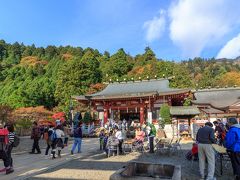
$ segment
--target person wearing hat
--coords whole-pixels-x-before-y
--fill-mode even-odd
[[[236,118],[229,118],[228,120],[228,124],[230,128],[226,136],[225,141],[226,139],[226,144],[225,144],[228,151],[228,153],[230,157],[233,169],[233,174],[234,172],[235,178],[236,180],[240,180],[240,124],[238,124],[238,122]]]
[[[212,180],[216,178],[214,178],[215,166],[215,154],[214,150],[212,146],[215,142],[214,132],[213,125],[211,122],[206,122],[204,127],[200,128],[197,133],[196,138],[196,139],[198,143],[198,147],[199,163],[199,167],[200,171],[201,179],[204,179],[205,178],[204,174],[205,175],[204,171],[205,169],[206,160],[207,158],[208,166],[208,171],[207,180]]]

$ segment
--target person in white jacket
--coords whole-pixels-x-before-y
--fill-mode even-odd
[[[54,146],[53,147],[52,155],[53,153],[53,158],[57,158],[55,156],[56,148],[58,151],[58,157],[61,157],[61,151],[64,147],[63,141],[62,137],[63,139],[65,135],[64,134],[63,130],[62,130],[60,125],[58,126],[57,126],[54,133],[56,133],[55,137],[56,135],[56,137],[53,142]]]
[[[122,154],[123,153],[122,149],[123,139],[123,134],[121,130],[121,128],[120,130],[117,126],[115,129],[117,130],[115,136],[118,140],[119,142],[119,144],[118,145],[120,154]]]

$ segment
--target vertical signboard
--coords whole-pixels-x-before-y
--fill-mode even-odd
[[[152,112],[148,112],[148,121],[151,125],[152,123]]]

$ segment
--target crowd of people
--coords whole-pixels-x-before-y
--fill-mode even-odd
[[[132,140],[132,145],[135,146],[143,146],[144,139],[147,137],[152,136],[156,136],[156,127],[150,124],[145,124],[142,126],[131,124],[127,125],[129,124],[124,120],[117,123],[114,122],[116,121],[111,121],[106,124],[105,127],[102,127],[100,132],[99,133],[99,138],[100,150],[106,151],[105,152],[108,157],[109,150],[110,148],[112,153],[113,152],[118,150],[119,154],[123,154],[123,148],[122,146],[125,140],[127,140],[128,131],[133,130],[134,134],[134,138]]]
[[[74,140],[71,150],[71,154],[74,154],[74,152],[77,146],[78,151],[76,152],[81,153],[81,145],[83,134],[82,135],[82,130],[81,121],[73,130],[69,131],[70,130],[65,123],[63,123],[56,121],[56,125],[55,126],[51,125],[47,126],[44,126],[44,128],[38,126],[36,121],[33,124],[31,136],[31,139],[33,139],[33,142],[32,151],[28,153],[33,154],[41,154],[41,151],[39,147],[39,141],[43,135],[43,139],[45,139],[47,148],[46,146],[45,155],[47,156],[49,155],[49,151],[51,148],[51,152],[50,154],[52,157],[52,159],[55,159],[57,155],[57,157],[61,157],[61,152],[64,147],[68,146],[68,142],[69,136],[73,136]]]
[[[236,180],[240,180],[240,126],[236,118],[229,118],[225,126],[220,119],[212,123],[210,122],[206,122],[204,127],[202,127],[198,130],[196,138],[196,143],[194,143],[191,151],[187,153],[186,158],[190,160],[194,159],[195,160],[199,160],[199,168],[201,179],[205,179],[205,171],[206,163],[207,161],[208,170],[206,178],[207,180],[211,180],[215,179],[214,175],[215,169],[216,153],[213,148],[212,144],[217,144],[217,145],[225,147],[228,154],[231,160],[234,175]],[[216,126],[213,129],[213,123]]]
[[[223,124],[221,120],[214,121],[213,124],[210,122],[205,123],[205,126],[199,129],[196,136],[196,142],[193,143],[192,150],[185,156],[190,160],[199,161],[199,168],[201,179],[205,179],[210,180],[214,179],[216,153],[213,148],[212,144],[217,144],[226,148],[232,164],[234,176],[236,180],[240,180],[240,125],[236,118],[229,118],[226,124]],[[49,150],[52,158],[61,157],[61,150],[68,145],[68,139],[70,135],[74,138],[73,144],[71,150],[71,154],[74,154],[77,148],[77,153],[81,153],[81,147],[83,135],[81,122],[70,131],[68,127],[60,122],[56,122],[55,126],[51,125],[43,127],[38,126],[37,122],[33,122],[31,137],[33,141],[32,150],[29,154],[41,154],[41,150],[39,146],[39,140],[43,137],[46,142],[46,146],[45,155],[49,156]],[[124,120],[119,123],[112,121],[108,122],[105,126],[100,128],[99,135],[99,149],[109,155],[110,152],[119,151],[119,154],[123,154],[123,149],[122,145],[127,138],[127,131],[134,127],[135,135],[132,141],[132,145],[142,145],[146,137],[156,136],[156,129],[154,125],[150,124],[144,124],[141,126],[128,125],[128,123]],[[13,124],[7,124],[3,127],[0,123],[0,159],[2,159],[4,163],[4,168],[0,169],[0,172],[4,172],[7,174],[14,172],[13,165],[13,160],[11,154],[12,148],[17,146],[19,140],[14,132],[14,128]],[[205,176],[206,161],[208,169],[207,176]]]
[[[68,136],[71,135],[73,136],[74,140],[71,151],[71,154],[73,154],[77,146],[78,153],[81,153],[81,149],[82,133],[81,123],[78,124],[77,127],[70,132],[66,124],[62,124],[60,121],[56,121],[56,125],[39,126],[37,122],[33,122],[32,126],[31,137],[33,141],[32,149],[30,154],[41,154],[41,150],[39,146],[39,141],[42,137],[46,142],[46,146],[45,155],[47,156],[49,155],[49,151],[51,148],[51,154],[53,160],[56,156],[61,157],[61,152],[64,147],[68,145]],[[7,124],[4,126],[0,123],[0,159],[2,159],[4,164],[4,168],[0,169],[0,172],[4,172],[7,174],[14,172],[13,165],[13,161],[11,153],[13,148],[18,146],[20,140],[14,131],[14,124]]]

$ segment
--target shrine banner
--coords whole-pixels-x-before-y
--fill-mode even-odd
[[[152,112],[148,112],[148,123],[152,124]]]
[[[99,112],[99,119],[102,120],[104,119],[104,112]]]

